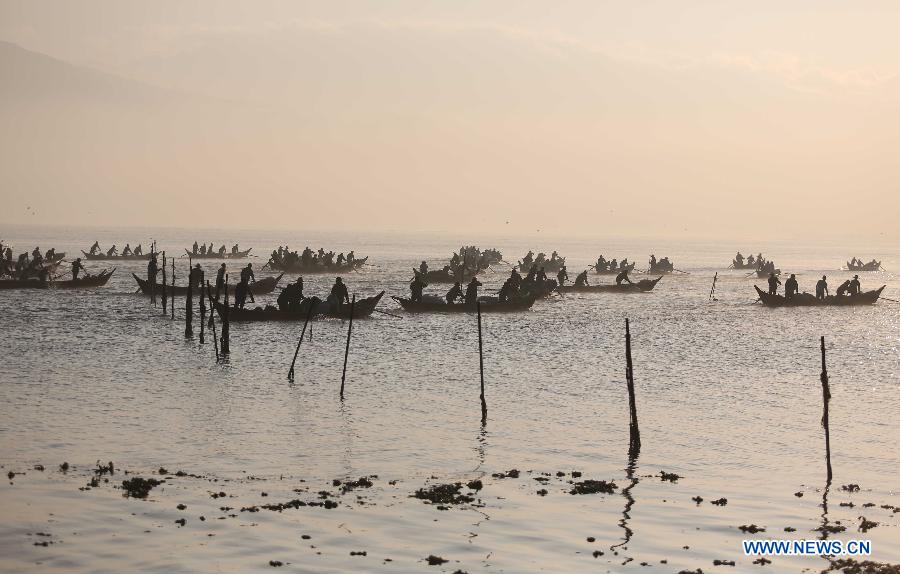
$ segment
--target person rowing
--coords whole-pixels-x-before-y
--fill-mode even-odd
[[[627,282],[628,284],[632,284],[632,282],[628,276],[628,269],[622,269],[618,274],[615,279],[616,285],[621,286],[623,281]]]
[[[589,286],[587,270],[585,270],[578,274],[575,280],[574,287],[584,287]]]
[[[449,306],[455,304],[458,300],[465,299],[461,286],[461,282],[456,282],[446,294],[445,297],[446,302]]]
[[[93,255],[101,251],[98,240],[97,242],[96,240],[95,242],[91,247],[89,251],[89,254]]]
[[[121,254],[123,256],[129,256],[133,255],[132,248],[131,250],[130,244],[126,243],[126,245]]]
[[[339,313],[341,311],[342,307],[345,302],[349,304],[350,302],[349,294],[346,286],[343,282],[341,277],[337,277],[329,295],[328,300],[332,307],[335,313]]]
[[[133,254],[136,256],[141,256],[142,254],[142,248],[141,244],[137,244],[139,245],[134,249]]]
[[[304,298],[303,291],[303,279],[301,275],[294,283],[289,284],[282,290],[277,299],[277,304],[280,311],[296,311],[300,310],[300,306]]]

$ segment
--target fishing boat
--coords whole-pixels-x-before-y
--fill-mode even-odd
[[[104,253],[91,254],[82,250],[83,256],[88,260],[107,260],[126,261],[149,260],[151,254],[131,255],[114,255],[110,256]]]
[[[808,293],[796,294],[790,300],[782,295],[772,295],[754,285],[760,301],[766,306],[771,307],[794,306],[846,306],[871,305],[877,302],[885,286],[879,288],[875,290],[860,293],[856,295],[830,295],[821,300]]]
[[[533,265],[537,265],[538,270],[543,269],[548,274],[557,273],[565,264],[565,257],[559,257],[555,259],[546,259],[540,262],[534,261],[531,263],[527,263],[523,261],[520,261],[518,266],[520,273],[528,273]]]
[[[220,253],[216,252],[202,254],[200,253],[195,253],[185,248],[185,252],[191,259],[234,259],[247,258],[252,248],[246,250],[234,252],[224,252]]]
[[[629,284],[628,283],[616,284],[588,285],[578,286],[574,285],[568,286],[559,286],[558,291],[562,293],[639,293],[648,292],[652,290],[660,280],[662,276],[655,279],[643,279],[637,282]]]
[[[435,296],[426,297],[423,301],[415,301],[405,298],[393,296],[394,300],[398,302],[405,311],[416,313],[475,313],[477,309],[475,303],[465,303],[449,304],[444,300]],[[479,297],[482,312],[486,313],[526,311],[531,308],[535,301],[535,297],[527,297],[514,300],[502,301],[495,297]]]
[[[599,275],[617,275],[623,271],[626,271],[632,273],[636,265],[635,263],[631,263],[623,267],[618,267],[615,269],[600,269],[596,264],[593,266],[594,274]]]
[[[316,300],[316,306],[312,311],[311,319],[331,318],[350,319],[351,305],[347,304],[342,305],[339,310],[334,310],[329,302],[310,298],[305,298],[297,311],[291,311],[281,310],[274,306],[258,307],[251,309],[228,308],[228,317],[230,322],[267,322],[304,321],[309,313],[309,306],[312,301]],[[384,294],[383,291],[374,296],[356,300],[353,306],[353,319],[370,317]],[[219,301],[211,300],[221,319],[225,310],[225,305]]]
[[[854,271],[858,272],[863,271],[877,271],[881,270],[881,261],[874,261],[874,260],[868,263],[860,263],[854,264],[850,262],[845,263],[849,271]]]
[[[54,280],[42,281],[36,278],[21,280],[23,279],[0,280],[0,289],[62,289],[87,288],[104,286],[115,271],[115,268],[111,270],[105,270],[97,275],[87,276],[74,280]]]
[[[274,291],[283,274],[280,274],[276,277],[266,277],[249,284],[249,292],[254,295],[261,295],[270,293]],[[151,295],[151,289],[154,290],[156,295],[161,295],[163,291],[163,286],[160,282],[151,288],[151,284],[148,280],[140,278],[136,274],[131,273],[137,283],[141,292],[145,295]],[[174,289],[174,295],[179,296],[187,296],[187,286],[179,286],[165,285],[165,293],[171,297]],[[235,284],[228,284],[228,293],[234,294]],[[199,295],[199,288],[195,286],[194,295]]]
[[[350,265],[345,263],[340,265],[335,264],[329,265],[314,264],[310,265],[304,265],[301,261],[294,265],[285,265],[281,263],[274,262],[271,260],[265,265],[274,270],[291,273],[306,274],[339,273],[357,270],[365,265],[369,256],[363,258],[354,260]]]

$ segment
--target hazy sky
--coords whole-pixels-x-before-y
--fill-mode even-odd
[[[277,227],[285,228],[534,231],[746,238],[865,236],[898,240],[900,120],[900,2],[777,2],[566,2],[504,1],[240,2],[0,1],[0,7],[0,65],[0,222]]]

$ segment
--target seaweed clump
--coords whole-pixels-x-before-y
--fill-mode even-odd
[[[455,483],[433,485],[428,488],[420,488],[412,495],[416,498],[423,499],[435,504],[461,504],[473,502],[474,498],[466,494],[460,493],[462,486],[460,482]]]
[[[573,495],[580,494],[588,494],[601,493],[612,494],[618,487],[613,481],[595,480],[589,479],[582,482],[575,482],[569,493]]]
[[[122,485],[123,490],[125,491],[124,496],[135,498],[146,498],[152,489],[163,482],[152,478],[146,479],[139,477],[133,477],[135,478],[123,480]]]

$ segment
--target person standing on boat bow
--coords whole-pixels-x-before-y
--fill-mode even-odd
[[[73,281],[78,281],[78,276],[80,271],[86,271],[81,262],[81,257],[74,259],[71,266],[72,276]]]
[[[796,279],[795,274],[791,274],[790,278],[786,280],[784,284],[785,290],[785,299],[791,300],[799,291],[799,287],[798,282]]]
[[[769,288],[768,293],[770,295],[777,295],[778,286],[782,284],[776,276],[774,272],[771,272],[768,279],[768,284]]]
[[[632,284],[632,282],[628,276],[628,269],[624,269],[619,273],[618,273],[615,279],[616,285],[621,285],[624,280],[629,284]]]

